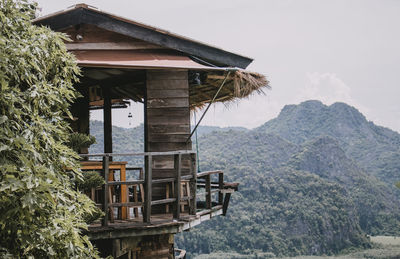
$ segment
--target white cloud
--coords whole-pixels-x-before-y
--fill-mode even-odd
[[[322,73],[314,72],[306,74],[306,82],[304,87],[301,91],[300,95],[296,97],[301,101],[305,100],[314,99],[320,100],[325,103],[329,105],[333,103],[338,101],[348,103],[355,103],[351,95],[351,90],[349,86],[334,73]]]
[[[294,98],[296,103],[308,100],[318,100],[322,101],[325,105],[330,105],[336,102],[343,102],[353,106],[360,110],[362,113],[367,114],[369,113],[369,109],[360,103],[352,96],[352,92],[350,86],[348,85],[340,78],[334,73],[323,73],[314,72],[306,74],[306,81],[304,87],[300,89],[300,93]]]

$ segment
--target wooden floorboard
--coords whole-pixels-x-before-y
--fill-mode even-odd
[[[124,220],[116,219],[113,223],[109,222],[108,227],[112,228],[115,227],[123,225],[123,226],[136,227],[153,227],[156,225],[161,225],[171,223],[173,223],[173,216],[172,212],[167,214],[160,214],[152,215],[151,218],[151,223],[144,223],[143,221],[143,217],[141,216],[134,218]],[[181,216],[181,220],[186,221],[191,219],[195,219],[197,217],[194,215],[190,215],[187,213],[182,213]],[[102,227],[100,222],[95,222],[89,226],[89,229],[104,228],[104,227],[103,225]]]
[[[190,215],[186,212],[181,214],[179,220],[173,220],[173,213],[163,214],[152,214],[150,223],[143,222],[143,217],[141,216],[134,218],[124,220],[116,219],[113,223],[109,222],[108,226],[102,226],[100,221],[90,225],[87,233],[91,239],[98,239],[133,236],[150,235],[161,233],[177,233],[188,229],[199,224],[203,221],[208,220],[213,217],[222,214],[222,206],[216,206],[208,210],[203,210],[194,215]]]

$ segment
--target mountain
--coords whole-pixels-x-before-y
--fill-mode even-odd
[[[317,101],[308,101],[297,105],[286,105],[278,117],[253,130],[208,128],[199,135],[199,153],[200,167],[202,171],[220,169],[224,171],[226,180],[240,183],[239,192],[233,194],[227,217],[217,217],[191,230],[176,236],[176,245],[190,252],[188,257],[220,251],[249,254],[265,253],[270,255],[335,254],[346,249],[369,247],[370,243],[366,235],[400,234],[400,207],[398,191],[393,188],[393,184],[397,179],[400,166],[400,134],[367,121],[364,116],[353,107],[340,103],[327,106]],[[143,151],[143,127],[128,129],[113,127],[114,152]],[[98,122],[91,122],[91,133],[101,141],[102,124]],[[101,142],[91,147],[90,152],[102,152]]]
[[[369,173],[374,175],[392,187],[399,180],[400,164],[400,134],[387,128],[378,126],[373,123],[366,120],[365,116],[361,114],[358,110],[344,103],[335,103],[329,106],[324,105],[319,101],[307,101],[297,105],[287,105],[283,108],[278,117],[267,122],[256,130],[259,132],[270,133],[274,133],[289,141],[297,144],[301,144],[312,139],[320,136],[327,135],[332,137],[339,141],[341,147],[349,158],[353,159]]]
[[[399,149],[399,134],[388,129],[374,125],[353,107],[339,102],[328,107],[317,101],[310,101],[295,105],[286,106],[278,117],[253,130],[244,133],[236,132],[216,132],[206,135],[199,139],[201,170],[218,169],[224,170],[229,180],[240,182],[240,197],[236,193],[227,218],[214,220],[207,226],[200,226],[198,230],[180,235],[177,239],[179,245],[190,251],[201,253],[216,251],[250,252],[255,251],[271,252],[277,255],[316,254],[324,254],[335,253],[344,248],[369,246],[364,234],[399,234],[400,220],[399,199],[388,176],[396,179],[398,163],[393,160]]]

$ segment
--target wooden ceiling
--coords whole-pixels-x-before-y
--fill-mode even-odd
[[[88,88],[89,97],[91,109],[100,109],[103,105],[103,88],[109,88],[111,96],[113,100],[113,108],[122,108],[126,107],[128,99],[138,102],[143,102],[143,100],[145,89],[145,70],[114,69],[102,68],[82,68],[82,77],[79,84],[78,83],[77,88]]]

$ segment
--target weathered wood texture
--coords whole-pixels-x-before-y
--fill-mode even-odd
[[[129,50],[152,49],[164,49],[164,47],[149,43],[145,41],[137,39],[114,32],[104,29],[98,27],[94,25],[86,24],[82,24],[73,26],[61,31],[68,35],[73,42],[66,42],[67,50],[102,50],[104,49],[109,50]]]
[[[110,94],[109,88],[104,87],[103,89],[104,95],[103,117],[103,122],[104,142],[104,152],[107,153],[111,153],[113,152],[112,141],[112,117],[111,102],[112,102]],[[109,160],[112,160],[112,156],[111,159]]]
[[[164,71],[156,71],[147,71],[146,80],[146,120],[145,118],[146,130],[145,138],[146,151],[153,152],[184,150],[191,150],[191,142],[186,142],[190,134],[190,119],[189,96],[188,71]],[[153,179],[158,179],[176,177],[174,167],[174,156],[154,156],[152,165],[153,171]],[[166,190],[165,184],[153,184],[152,195],[153,200],[161,199],[165,198]],[[181,172],[182,176],[190,174],[190,156],[182,156]]]
[[[111,256],[121,259],[124,258],[138,259],[141,258],[150,258],[158,259],[163,258],[167,259],[174,258],[174,239],[173,234],[163,234],[161,235],[154,235],[137,237],[133,237],[114,239],[103,239],[92,241],[98,248],[102,257]]]
[[[205,60],[217,65],[245,68],[252,62],[252,59],[232,53],[198,42],[152,27],[99,11],[86,7],[78,6],[77,8],[73,8],[68,11],[62,12],[39,19],[33,22],[36,24],[47,26],[56,31],[61,31],[74,26],[78,26],[84,24],[91,24],[108,31],[113,31],[120,34],[139,39],[150,43],[179,51]]]

